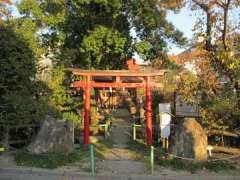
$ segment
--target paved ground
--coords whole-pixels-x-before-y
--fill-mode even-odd
[[[139,175],[137,174],[127,175],[111,174],[113,173],[105,174],[98,174],[94,176],[91,175],[86,173],[67,172],[56,170],[35,169],[35,168],[13,169],[4,168],[0,168],[0,180],[110,180],[114,179],[119,180],[239,180],[240,178],[239,176],[223,175],[208,175],[210,174],[205,175],[203,174],[183,175],[177,173],[172,175],[164,174],[143,175],[143,174]]]
[[[51,170],[35,168],[25,168],[16,166],[11,155],[7,154],[0,156],[0,176],[0,180],[111,180],[113,179],[120,180],[188,180],[240,180],[240,173],[233,174],[233,173],[228,174],[224,173],[219,174],[203,171],[205,172],[199,172],[196,174],[192,174],[188,172],[182,171],[176,171],[160,167],[156,167],[155,173],[151,175],[149,174],[146,162],[136,161],[134,152],[126,148],[130,137],[130,124],[129,115],[126,110],[121,110],[114,114],[113,128],[111,132],[110,141],[112,142],[113,146],[112,150],[104,155],[106,160],[98,162],[96,166],[96,172],[95,177],[86,172],[79,172],[79,167],[76,169],[72,169],[60,168],[55,170]]]

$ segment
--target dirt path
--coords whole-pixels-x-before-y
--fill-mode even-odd
[[[106,160],[102,161],[98,163],[97,168],[99,173],[110,173],[126,175],[133,174],[146,174],[147,170],[147,164],[143,162],[137,161],[135,159],[135,152],[131,151],[132,150],[127,149],[131,136],[131,127],[130,116],[129,112],[125,109],[118,109],[113,115],[113,126],[109,137],[111,142],[112,142],[113,146],[112,150],[108,153],[104,155]]]

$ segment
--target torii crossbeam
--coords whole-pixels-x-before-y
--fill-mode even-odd
[[[83,70],[79,69],[69,68],[68,70],[72,72],[75,76],[83,76],[86,81],[76,81],[71,83],[71,87],[76,88],[83,88],[85,96],[85,108],[84,131],[84,143],[89,145],[89,138],[90,116],[90,89],[93,88],[130,88],[145,88],[146,92],[146,124],[147,140],[147,144],[150,145],[152,144],[152,119],[151,96],[151,87],[158,88],[164,87],[162,83],[156,83],[150,82],[151,77],[158,76],[163,76],[166,71],[165,70],[157,71],[141,71],[119,70]],[[145,80],[145,82],[135,83],[137,82],[122,82],[121,78],[125,78],[128,77],[134,77],[139,78],[143,77]],[[93,77],[115,77],[115,82],[97,82],[93,81]]]

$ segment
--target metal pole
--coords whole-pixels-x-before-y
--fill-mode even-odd
[[[134,122],[133,127],[133,141],[136,141],[136,127]]]
[[[89,167],[92,174],[93,176],[95,172],[94,171],[95,164],[94,161],[94,147],[91,143],[89,146],[90,156]]]
[[[84,130],[84,142],[85,144],[89,144],[89,132],[90,116],[90,75],[87,75],[86,78],[85,96],[85,115]]]
[[[168,151],[169,146],[169,142],[167,137],[166,139],[166,150]]]
[[[148,145],[152,145],[152,117],[151,100],[151,91],[150,82],[150,78],[148,75],[146,78],[146,125],[147,139],[147,143]]]
[[[108,132],[108,124],[105,124],[104,127],[104,134],[105,138],[107,138]]]
[[[152,145],[150,148],[150,162],[151,174],[153,174],[154,170],[154,148]]]

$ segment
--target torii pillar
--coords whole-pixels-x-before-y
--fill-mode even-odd
[[[146,94],[146,127],[147,139],[147,143],[148,145],[152,145],[152,115],[151,98],[151,89],[150,80],[150,76],[146,76],[148,77],[145,77],[146,85],[146,90],[145,88]]]
[[[89,131],[90,123],[90,106],[91,100],[90,89],[91,77],[92,76],[88,75],[87,74],[85,82],[86,84],[84,93],[85,95],[85,110],[84,127],[84,142],[85,144],[89,144],[89,133],[90,129]]]

